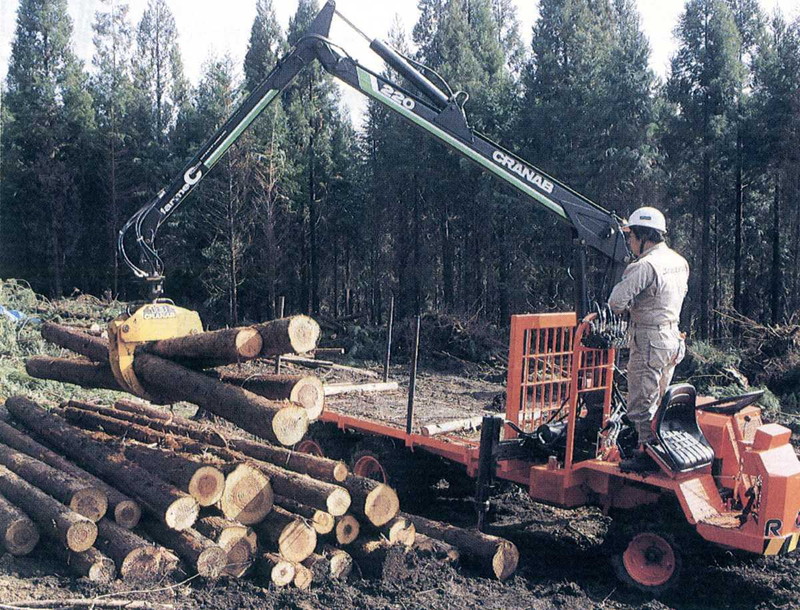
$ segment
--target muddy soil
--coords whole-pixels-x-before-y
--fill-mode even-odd
[[[104,600],[123,599],[146,602],[153,608],[253,609],[372,608],[376,609],[549,608],[800,608],[800,554],[771,558],[748,556],[690,542],[680,587],[656,600],[623,586],[615,577],[604,550],[610,519],[593,507],[574,510],[557,509],[532,502],[521,488],[505,483],[495,491],[490,531],[516,542],[522,555],[517,573],[504,583],[486,578],[472,566],[448,567],[412,553],[408,557],[410,578],[398,583],[361,578],[356,569],[349,582],[316,586],[307,592],[262,588],[251,580],[207,582],[200,579],[168,581],[146,591],[132,590],[121,582],[99,586],[71,576],[63,565],[52,560],[47,551],[40,548],[28,557],[16,558],[6,554],[0,556],[0,608],[33,600],[54,600],[50,607],[70,607],[70,598],[95,598],[99,608]],[[460,417],[487,410],[491,412],[503,385],[474,378],[461,379],[446,374],[422,371],[418,393],[422,410],[434,418],[451,419],[451,409]],[[430,501],[414,509],[422,515],[464,526],[473,525],[474,515],[470,499],[443,484]],[[405,389],[391,395],[373,395],[359,401],[365,412],[387,414],[391,419],[405,415]],[[332,376],[331,381],[353,380],[353,375]]]

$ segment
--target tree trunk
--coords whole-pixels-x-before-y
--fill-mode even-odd
[[[237,578],[244,576],[252,566],[257,552],[257,538],[253,529],[231,520],[227,520],[221,517],[211,516],[199,520],[196,524],[196,528],[201,534],[214,541],[227,553],[227,563],[224,573]]]
[[[234,373],[222,372],[219,377],[221,381],[240,387],[271,400],[287,400],[299,404],[305,408],[310,422],[316,421],[323,411],[324,407],[325,394],[321,380],[314,376]]]
[[[293,562],[300,562],[307,558],[315,549],[317,540],[316,533],[311,527],[307,525],[297,516],[279,507],[275,507],[271,513],[260,523],[254,526],[260,541],[267,547],[279,551],[281,557]]]
[[[413,523],[421,534],[443,541],[457,548],[462,556],[476,561],[500,580],[504,580],[514,573],[518,563],[519,553],[515,545],[505,539],[475,531],[462,529],[448,524],[431,520],[418,516],[402,513],[402,515]]]
[[[196,501],[125,458],[121,454],[113,452],[84,432],[69,425],[60,418],[49,413],[34,403],[22,397],[14,396],[7,400],[6,407],[15,418],[94,474],[117,486],[130,491],[148,510],[173,529],[186,529],[196,520],[199,508]]]
[[[710,187],[711,173],[709,152],[703,152],[701,208],[702,212],[701,263],[700,286],[700,339],[708,339],[710,332],[709,292],[710,280],[710,258],[712,254],[711,233],[711,196]]]
[[[262,349],[263,343],[261,336],[256,329],[247,327],[225,329],[152,342],[144,346],[147,352],[163,358],[177,361],[186,366],[196,368],[212,367],[236,363],[252,359],[258,356]]]
[[[44,356],[35,356],[26,359],[25,365],[26,371],[30,376],[41,379],[49,379],[64,383],[68,383],[91,389],[104,389],[120,391],[124,391],[115,378],[109,365],[77,359],[69,359]]]
[[[109,354],[107,342],[99,337],[94,337],[74,328],[49,322],[43,322],[41,329],[41,335],[45,340],[84,356],[96,362],[108,364]]]
[[[394,518],[399,513],[399,500],[396,493],[391,487],[370,479],[350,474],[342,484],[351,495],[353,512],[364,517],[375,526],[382,526]]]
[[[108,506],[107,496],[102,490],[89,485],[84,481],[50,466],[23,453],[0,444],[0,464],[6,467],[24,480],[48,494],[77,513],[94,522],[99,521],[106,513]]]
[[[304,353],[309,352],[316,348],[320,333],[320,329],[318,323],[308,316],[302,315],[297,315],[258,324],[252,326],[261,334],[263,345],[260,355],[262,357],[278,356],[287,353]]]
[[[335,517],[329,513],[300,503],[283,496],[276,496],[275,503],[282,508],[290,512],[300,516],[308,520],[310,524],[317,533],[321,535],[328,534],[333,531],[335,524]]]
[[[781,242],[781,183],[780,174],[776,171],[774,179],[775,183],[772,210],[772,259],[770,279],[770,299],[771,321],[773,325],[779,324],[781,316],[780,299],[782,288],[782,270],[780,244]]]
[[[45,447],[18,430],[0,421],[0,442],[41,461],[50,466],[84,481],[89,485],[104,491],[108,499],[109,507],[114,511],[114,519],[120,526],[130,529],[137,525],[141,516],[141,509],[138,503],[101,480],[70,462],[58,454]]]
[[[4,497],[0,494],[0,548],[15,556],[21,556],[30,553],[39,541],[39,533],[38,529],[32,520]]]
[[[130,531],[121,527],[107,519],[101,519],[98,523],[99,534],[96,546],[106,555],[113,559],[123,580],[130,582],[151,583],[160,582],[177,568],[178,558],[171,552],[163,547],[152,544]]]
[[[200,576],[210,579],[215,579],[222,575],[227,561],[227,555],[224,550],[192,528],[179,531],[166,527],[163,523],[151,520],[143,522],[146,531],[161,544],[176,551],[186,564],[192,566]]]
[[[26,513],[37,525],[41,533],[57,541],[73,551],[85,551],[93,545],[97,536],[97,527],[93,522],[78,514],[15,474],[4,466],[0,466],[0,494]]]

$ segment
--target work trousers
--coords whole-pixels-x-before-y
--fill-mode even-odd
[[[635,426],[640,443],[652,441],[654,437],[651,427],[651,420],[657,409],[664,394],[672,379],[676,365],[682,360],[685,354],[685,343],[676,325],[665,329],[634,327],[631,331],[629,342],[630,353],[627,372],[628,382],[628,416]]]

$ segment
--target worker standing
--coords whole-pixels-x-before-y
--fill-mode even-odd
[[[685,352],[684,338],[678,327],[681,308],[688,289],[689,268],[687,261],[664,243],[666,220],[660,211],[651,207],[643,207],[634,211],[624,229],[628,234],[631,251],[636,259],[627,266],[619,283],[614,288],[607,303],[615,314],[629,314],[628,415],[638,434],[639,447],[632,457],[620,463],[623,470],[638,472],[650,470],[655,466],[644,450],[645,445],[654,440],[651,420],[672,378],[676,365],[683,359]]]

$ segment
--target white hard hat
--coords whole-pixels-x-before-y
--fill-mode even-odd
[[[651,228],[666,234],[666,219],[662,212],[655,208],[651,207],[641,207],[634,211],[625,225],[625,228],[636,226]]]

